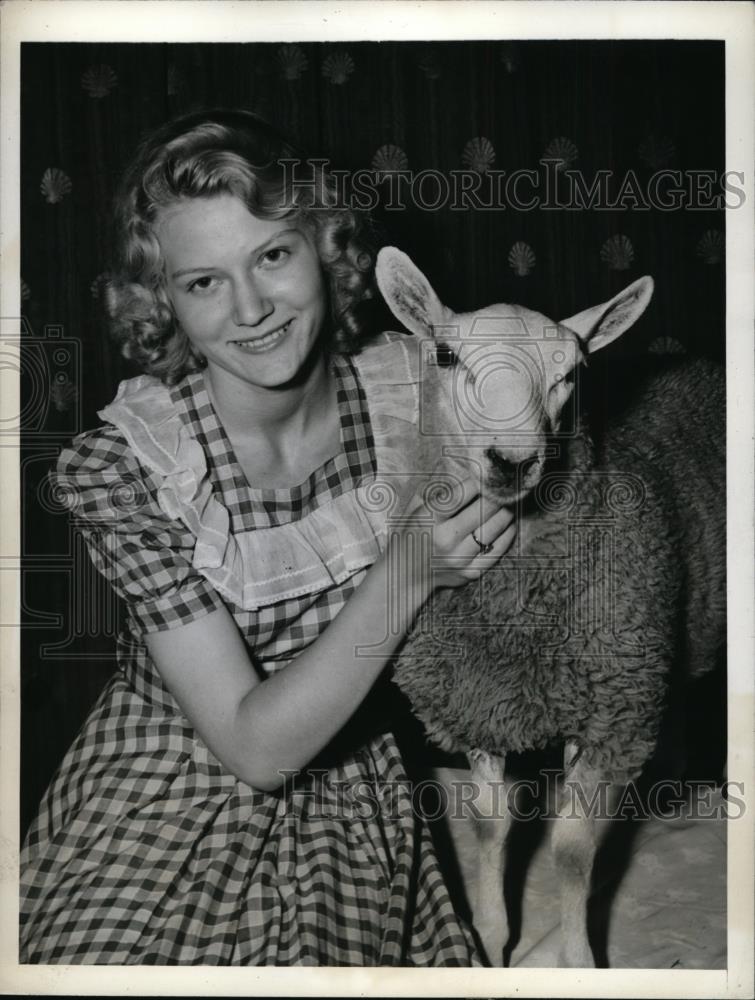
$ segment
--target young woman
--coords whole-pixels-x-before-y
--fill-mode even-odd
[[[391,335],[376,348],[358,327],[358,303],[369,294],[372,262],[359,217],[335,202],[326,176],[315,173],[315,184],[290,184],[292,148],[269,126],[248,112],[224,111],[189,115],[160,129],[143,143],[126,174],[118,201],[119,263],[109,297],[115,332],[146,374],[122,383],[100,429],[79,436],[59,457],[57,482],[87,539],[93,561],[127,602],[129,627],[119,641],[119,670],[109,682],[53,780],[27,838],[22,857],[21,962],[55,963],[395,965],[465,965],[478,963],[471,937],[454,914],[426,828],[411,808],[410,791],[395,741],[370,712],[370,692],[434,586],[457,586],[483,572],[482,547],[503,555],[515,533],[510,512],[469,503],[435,526],[433,578],[420,567],[406,565],[396,627],[386,629],[390,560],[427,513],[417,504],[399,532],[389,533],[360,499],[360,488],[386,468],[410,461],[412,430],[396,416],[396,386],[402,336]],[[383,380],[394,385],[393,404],[378,391]]]

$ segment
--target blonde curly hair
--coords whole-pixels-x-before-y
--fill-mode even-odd
[[[230,193],[242,200],[252,214],[263,219],[290,219],[307,230],[314,241],[329,290],[331,323],[329,350],[347,353],[356,351],[365,337],[359,315],[362,304],[373,297],[374,242],[369,218],[338,203],[337,192],[320,159],[307,162],[270,124],[249,111],[224,109],[193,113],[179,118],[157,129],[142,142],[124,175],[116,200],[115,262],[104,294],[112,328],[124,355],[169,385],[204,366],[204,359],[195,352],[176,320],[165,287],[165,264],[154,229],[159,210],[182,199]],[[301,181],[302,162],[306,163],[310,170]]]

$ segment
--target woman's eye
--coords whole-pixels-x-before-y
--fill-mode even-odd
[[[282,264],[290,255],[290,251],[284,247],[276,247],[268,250],[262,255],[261,262],[263,265],[274,266]]]
[[[212,276],[208,275],[196,279],[189,284],[187,291],[192,292],[199,293],[208,291],[214,288],[216,279]]]

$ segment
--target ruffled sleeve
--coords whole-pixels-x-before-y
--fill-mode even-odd
[[[159,479],[139,463],[125,437],[112,425],[81,435],[61,452],[53,478],[57,495],[73,516],[74,527],[84,536],[93,563],[126,602],[129,614],[139,632],[154,632],[189,622],[223,605],[222,599],[215,589],[192,565],[196,538],[185,524],[167,515],[158,502]]]

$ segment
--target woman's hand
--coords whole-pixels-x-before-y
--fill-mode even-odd
[[[349,601],[321,635],[286,667],[261,681],[250,661],[248,650],[229,611],[222,607],[188,624],[145,636],[149,651],[166,685],[202,739],[230,772],[253,787],[270,791],[280,786],[284,775],[307,765],[344,724],[369,691],[380,672],[402,642],[424,602],[436,587],[453,587],[477,578],[506,551],[516,534],[512,513],[477,496],[449,515],[435,516],[420,502],[393,534],[384,554],[369,570]],[[489,544],[493,546],[486,555],[480,548]]]
[[[432,512],[419,498],[391,540],[391,557],[403,558],[403,565],[392,576],[401,585],[418,594],[420,601],[427,598],[435,588],[456,587],[478,578],[501,558],[510,547],[516,535],[516,523],[513,511],[477,493],[448,515],[440,515]]]

